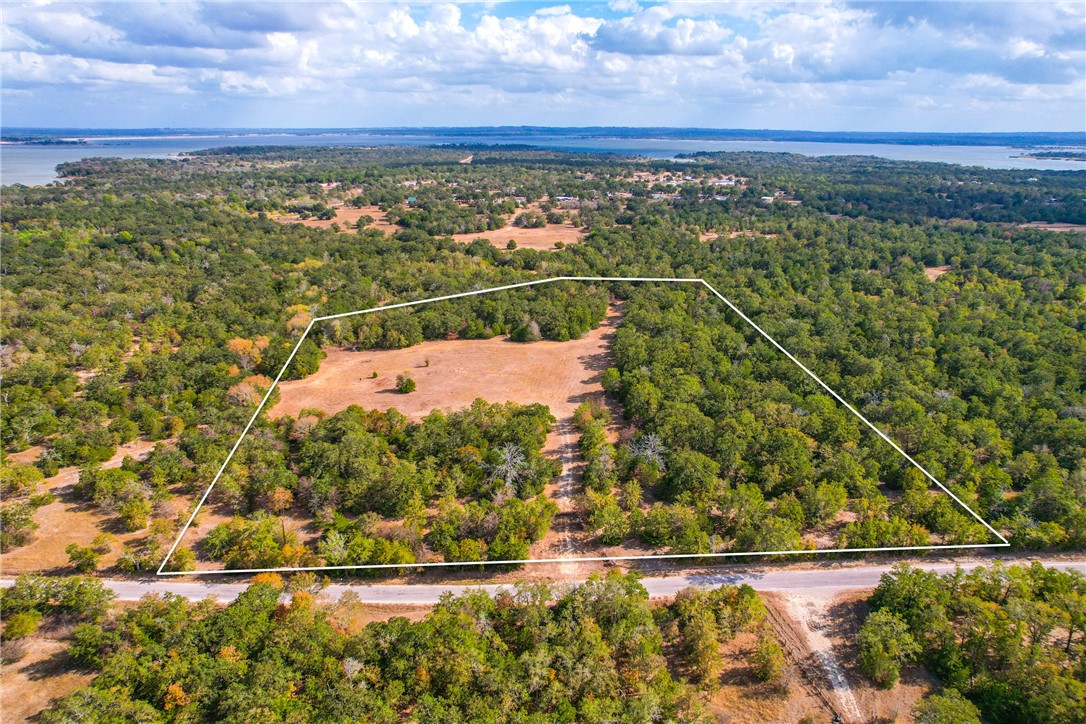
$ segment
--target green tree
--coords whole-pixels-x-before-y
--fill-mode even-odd
[[[629,519],[612,495],[600,495],[590,491],[588,494],[589,528],[596,533],[601,543],[608,545],[619,545],[630,529]]]
[[[913,660],[920,651],[920,647],[913,638],[904,619],[891,611],[879,610],[870,614],[859,632],[860,665],[865,674],[881,687],[891,688],[898,682],[902,665]]]
[[[912,710],[912,714],[918,724],[981,724],[980,713],[974,704],[962,696],[957,690],[950,688],[939,694],[934,694],[920,701]]]
[[[762,630],[752,657],[753,666],[755,674],[760,680],[766,682],[777,681],[781,676],[784,670],[786,662],[783,652],[773,635],[771,629]]]

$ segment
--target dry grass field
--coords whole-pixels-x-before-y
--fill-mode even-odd
[[[1086,233],[1086,225],[1081,224],[1063,223],[1033,222],[1018,224],[1018,228],[1030,228],[1061,232],[1069,232]]]
[[[495,248],[506,249],[509,241],[514,240],[518,247],[546,251],[555,249],[558,242],[568,245],[582,241],[585,235],[569,221],[561,224],[549,224],[540,228],[519,228],[510,223],[499,230],[452,235],[453,240],[467,244],[478,238],[486,238]],[[341,233],[355,233],[355,225],[364,214],[375,220],[366,227],[378,229],[387,234],[397,232],[401,227],[388,222],[385,212],[376,206],[359,207],[339,206],[334,220],[300,219],[296,216],[285,216],[274,219],[281,223],[294,223],[313,228],[331,228],[333,222],[339,226]]]
[[[68,644],[62,631],[57,636],[45,630],[26,638],[26,655],[20,660],[0,667],[0,720],[5,724],[36,721],[39,713],[50,707],[53,702],[88,684],[94,678],[94,674],[73,667],[67,654]]]
[[[88,547],[96,536],[106,532],[114,537],[113,550],[102,558],[101,567],[105,568],[114,564],[121,553],[122,545],[146,536],[146,531],[125,532],[114,516],[105,515],[93,505],[77,497],[73,490],[79,479],[79,467],[61,468],[56,476],[46,479],[40,490],[50,490],[56,497],[55,501],[38,509],[33,519],[40,525],[29,545],[12,549],[0,555],[0,564],[6,576],[29,572],[71,574],[65,547],[71,543]],[[141,440],[137,440],[119,447],[115,455],[101,466],[105,468],[120,467],[125,455],[142,460],[158,443]],[[37,448],[8,456],[11,463],[30,463],[37,457],[40,452]],[[181,509],[188,502],[175,499],[169,505]]]
[[[609,364],[608,340],[620,318],[614,307],[603,324],[580,339],[566,342],[541,341],[527,344],[511,342],[501,336],[487,340],[435,340],[399,350],[354,351],[332,348],[316,373],[304,379],[279,383],[280,400],[270,412],[270,416],[297,415],[304,408],[315,407],[333,414],[353,404],[369,409],[396,409],[412,419],[420,419],[435,409],[464,409],[478,398],[495,403],[511,401],[523,404],[540,403],[548,405],[558,420],[571,418],[574,409],[591,396],[601,394],[600,377]],[[405,372],[417,382],[417,391],[403,395],[395,390],[396,376]]]
[[[718,681],[719,687],[712,693],[708,703],[709,712],[717,722],[732,724],[765,724],[772,723],[787,724],[804,721],[804,716],[815,722],[831,721],[833,715],[830,709],[805,682],[797,665],[790,660],[779,682],[763,683],[755,675],[751,662],[758,638],[756,634],[747,632],[737,636],[722,646],[723,665]]]
[[[274,219],[281,223],[294,223],[313,228],[330,228],[334,222],[339,226],[342,233],[355,233],[354,226],[362,216],[367,215],[374,219],[373,223],[368,224],[368,228],[375,228],[389,234],[401,228],[388,222],[384,213],[378,206],[367,206],[358,208],[347,206],[340,206],[335,208],[337,213],[335,220],[321,220],[313,218],[303,220],[295,216],[285,216]]]
[[[562,224],[549,224],[540,228],[521,228],[508,224],[500,230],[453,235],[452,239],[467,244],[477,238],[486,238],[495,248],[506,249],[510,240],[516,241],[517,248],[525,248],[546,251],[555,249],[557,241],[567,245],[576,244],[583,240],[584,234],[569,221]]]

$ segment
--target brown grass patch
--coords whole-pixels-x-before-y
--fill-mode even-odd
[[[462,243],[469,243],[478,238],[487,239],[495,248],[506,249],[510,240],[516,241],[517,248],[524,248],[545,251],[554,250],[556,242],[563,242],[566,246],[581,242],[585,236],[573,223],[568,221],[562,224],[549,224],[540,228],[523,228],[515,227],[511,223],[500,229],[493,231],[451,235],[453,239]]]
[[[147,531],[125,532],[115,515],[105,515],[92,504],[77,497],[73,490],[79,479],[79,467],[72,466],[61,469],[58,474],[45,480],[41,490],[49,489],[56,497],[55,501],[38,509],[34,517],[39,526],[29,544],[3,553],[0,559],[5,574],[13,575],[29,572],[50,572],[65,575],[72,574],[64,548],[71,543],[89,547],[94,538],[103,532],[115,536],[113,550],[102,558],[101,568],[113,565],[121,553],[122,545],[144,537]],[[115,468],[120,466],[125,456],[144,459],[159,441],[137,440],[119,447],[112,458],[101,466],[105,468]]]
[[[516,241],[517,247],[545,251],[554,250],[558,241],[568,245],[579,243],[586,235],[570,221],[560,224],[548,224],[544,227],[527,229],[514,226],[511,221],[502,228],[494,231],[476,232],[450,235],[454,240],[461,243],[470,243],[478,238],[487,239],[495,248],[506,249],[510,240]],[[285,216],[274,219],[281,223],[295,223],[312,228],[331,228],[333,223],[338,224],[341,233],[355,233],[355,225],[364,214],[370,216],[375,220],[366,226],[390,234],[402,230],[400,226],[388,222],[386,213],[376,206],[368,206],[357,208],[339,205],[336,218],[331,220],[300,219],[296,216]],[[538,210],[538,204],[528,206],[529,210]]]
[[[1060,232],[1075,232],[1082,233],[1086,232],[1086,225],[1081,224],[1063,223],[1035,222],[1018,224],[1018,228],[1024,228],[1039,229]]]
[[[40,456],[44,450],[44,446],[31,446],[25,450],[14,453],[10,453],[6,455],[5,460],[6,464],[12,465],[25,464],[33,464]]]
[[[5,724],[34,721],[39,713],[51,706],[53,702],[88,684],[94,678],[94,674],[75,670],[67,654],[67,642],[37,634],[27,638],[27,654],[20,661],[0,667],[0,699],[2,706],[0,717]]]
[[[312,228],[331,228],[333,223],[338,224],[342,233],[355,233],[355,226],[360,218],[365,215],[371,216],[374,220],[366,228],[375,228],[389,234],[401,228],[388,222],[384,211],[376,206],[366,206],[357,208],[349,206],[338,206],[336,218],[331,220],[321,220],[312,218],[303,220],[295,216],[287,216],[274,219],[281,223],[295,223]]]
[[[435,409],[464,409],[479,397],[493,403],[512,401],[523,404],[540,403],[548,405],[557,419],[571,418],[574,409],[593,394],[601,394],[600,376],[610,363],[607,338],[619,321],[618,312],[614,307],[605,322],[580,339],[563,342],[514,343],[503,337],[486,340],[443,340],[426,342],[406,349],[369,351],[329,350],[318,372],[304,379],[279,383],[280,401],[270,410],[270,417],[297,416],[302,409],[312,406],[333,414],[355,404],[367,409],[396,409],[412,419],[420,419]],[[397,374],[407,373],[418,383],[415,393],[401,394],[394,389]]]
[[[765,683],[758,680],[753,672],[751,660],[758,641],[755,633],[743,633],[721,647],[724,663],[718,680],[719,688],[712,695],[708,703],[709,711],[715,721],[731,724],[759,724],[771,722],[789,723],[801,721],[805,716],[814,721],[829,721],[833,715],[830,709],[804,686],[802,677],[790,661],[778,683]]]
[[[433,610],[433,606],[404,604],[378,604],[362,603],[347,596],[340,596],[334,601],[326,605],[326,609],[334,626],[350,635],[357,635],[363,628],[371,623],[388,621],[393,618],[401,617],[413,622],[421,621]]]

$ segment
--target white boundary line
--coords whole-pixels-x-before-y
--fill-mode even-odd
[[[415,301],[380,306],[369,309],[317,317],[309,323],[196,507],[156,572],[158,576],[206,575],[230,573],[246,574],[268,572],[410,568],[543,563],[654,560],[836,553],[856,553],[1009,547],[1007,539],[967,505],[885,434],[726,298],[702,278],[561,276],[512,284]],[[799,550],[626,556],[584,557],[495,561],[443,562],[276,568],[187,571],[164,571],[165,567],[248,432],[256,421],[275,388],[315,323],[340,318],[421,305],[501,291],[540,285],[559,281],[613,282],[700,283],[787,357],[944,492],[967,511],[1002,542],[998,543],[947,545]]]

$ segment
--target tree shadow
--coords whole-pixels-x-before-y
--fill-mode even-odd
[[[66,648],[57,651],[47,657],[26,666],[22,669],[22,673],[29,681],[43,681],[79,668],[71,658]]]
[[[730,585],[739,585],[763,578],[765,574],[756,572],[744,573],[714,573],[696,574],[686,577],[691,585],[696,585],[700,586],[709,585],[713,586]]]

